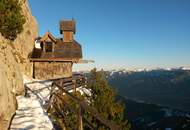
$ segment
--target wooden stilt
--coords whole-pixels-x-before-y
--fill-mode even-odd
[[[82,112],[82,108],[83,107],[79,106],[78,117],[79,126],[78,130],[83,130],[83,125]]]

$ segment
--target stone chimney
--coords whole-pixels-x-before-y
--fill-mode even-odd
[[[63,34],[63,42],[72,42],[73,40],[73,36],[75,33],[75,20],[73,19],[69,21],[68,19],[67,21],[65,20],[60,21],[60,33]]]

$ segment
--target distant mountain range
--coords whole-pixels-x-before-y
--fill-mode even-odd
[[[156,70],[140,69],[131,71],[127,70],[122,70],[106,71],[105,74],[108,81],[110,85],[118,91],[117,99],[122,101],[125,105],[125,116],[130,122],[132,127],[131,130],[190,130],[190,74],[190,70],[186,68],[168,68],[166,69],[154,69]]]
[[[162,69],[162,68],[151,70],[147,69],[125,70],[126,69],[116,70],[104,71],[104,74],[109,83],[113,88],[117,90],[117,98],[115,99],[122,101],[125,105],[125,118],[128,119],[131,124],[131,130],[190,130],[190,72],[190,68],[179,67],[181,68],[170,68]],[[88,77],[89,72],[84,72]]]
[[[110,85],[118,91],[118,94],[124,97],[138,101],[149,103],[152,103],[164,106],[167,106],[184,110],[190,110],[190,69],[181,67],[182,68],[173,68],[149,70],[145,69],[129,71],[125,70],[120,70],[106,71],[105,73],[106,77],[108,80]]]

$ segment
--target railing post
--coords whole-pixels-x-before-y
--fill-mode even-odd
[[[79,128],[77,129],[82,130],[83,130],[83,121],[82,117],[83,111],[82,113],[82,108],[79,104],[78,116]]]
[[[76,93],[76,80],[73,80],[74,86],[74,93]]]

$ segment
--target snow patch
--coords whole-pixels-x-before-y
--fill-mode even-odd
[[[49,93],[49,89],[48,85],[52,84],[51,83],[51,82],[40,82],[29,78],[25,76],[24,77],[24,83],[26,87],[27,87],[34,92],[28,91],[27,90],[28,95],[26,97],[24,96],[18,96],[17,99],[18,105],[18,109],[16,110],[16,114],[13,119],[12,122],[10,129],[11,130],[29,130],[27,129],[34,130],[52,130],[53,128],[52,122],[50,120],[47,114],[44,110],[43,105],[44,105],[46,100],[48,100]]]

